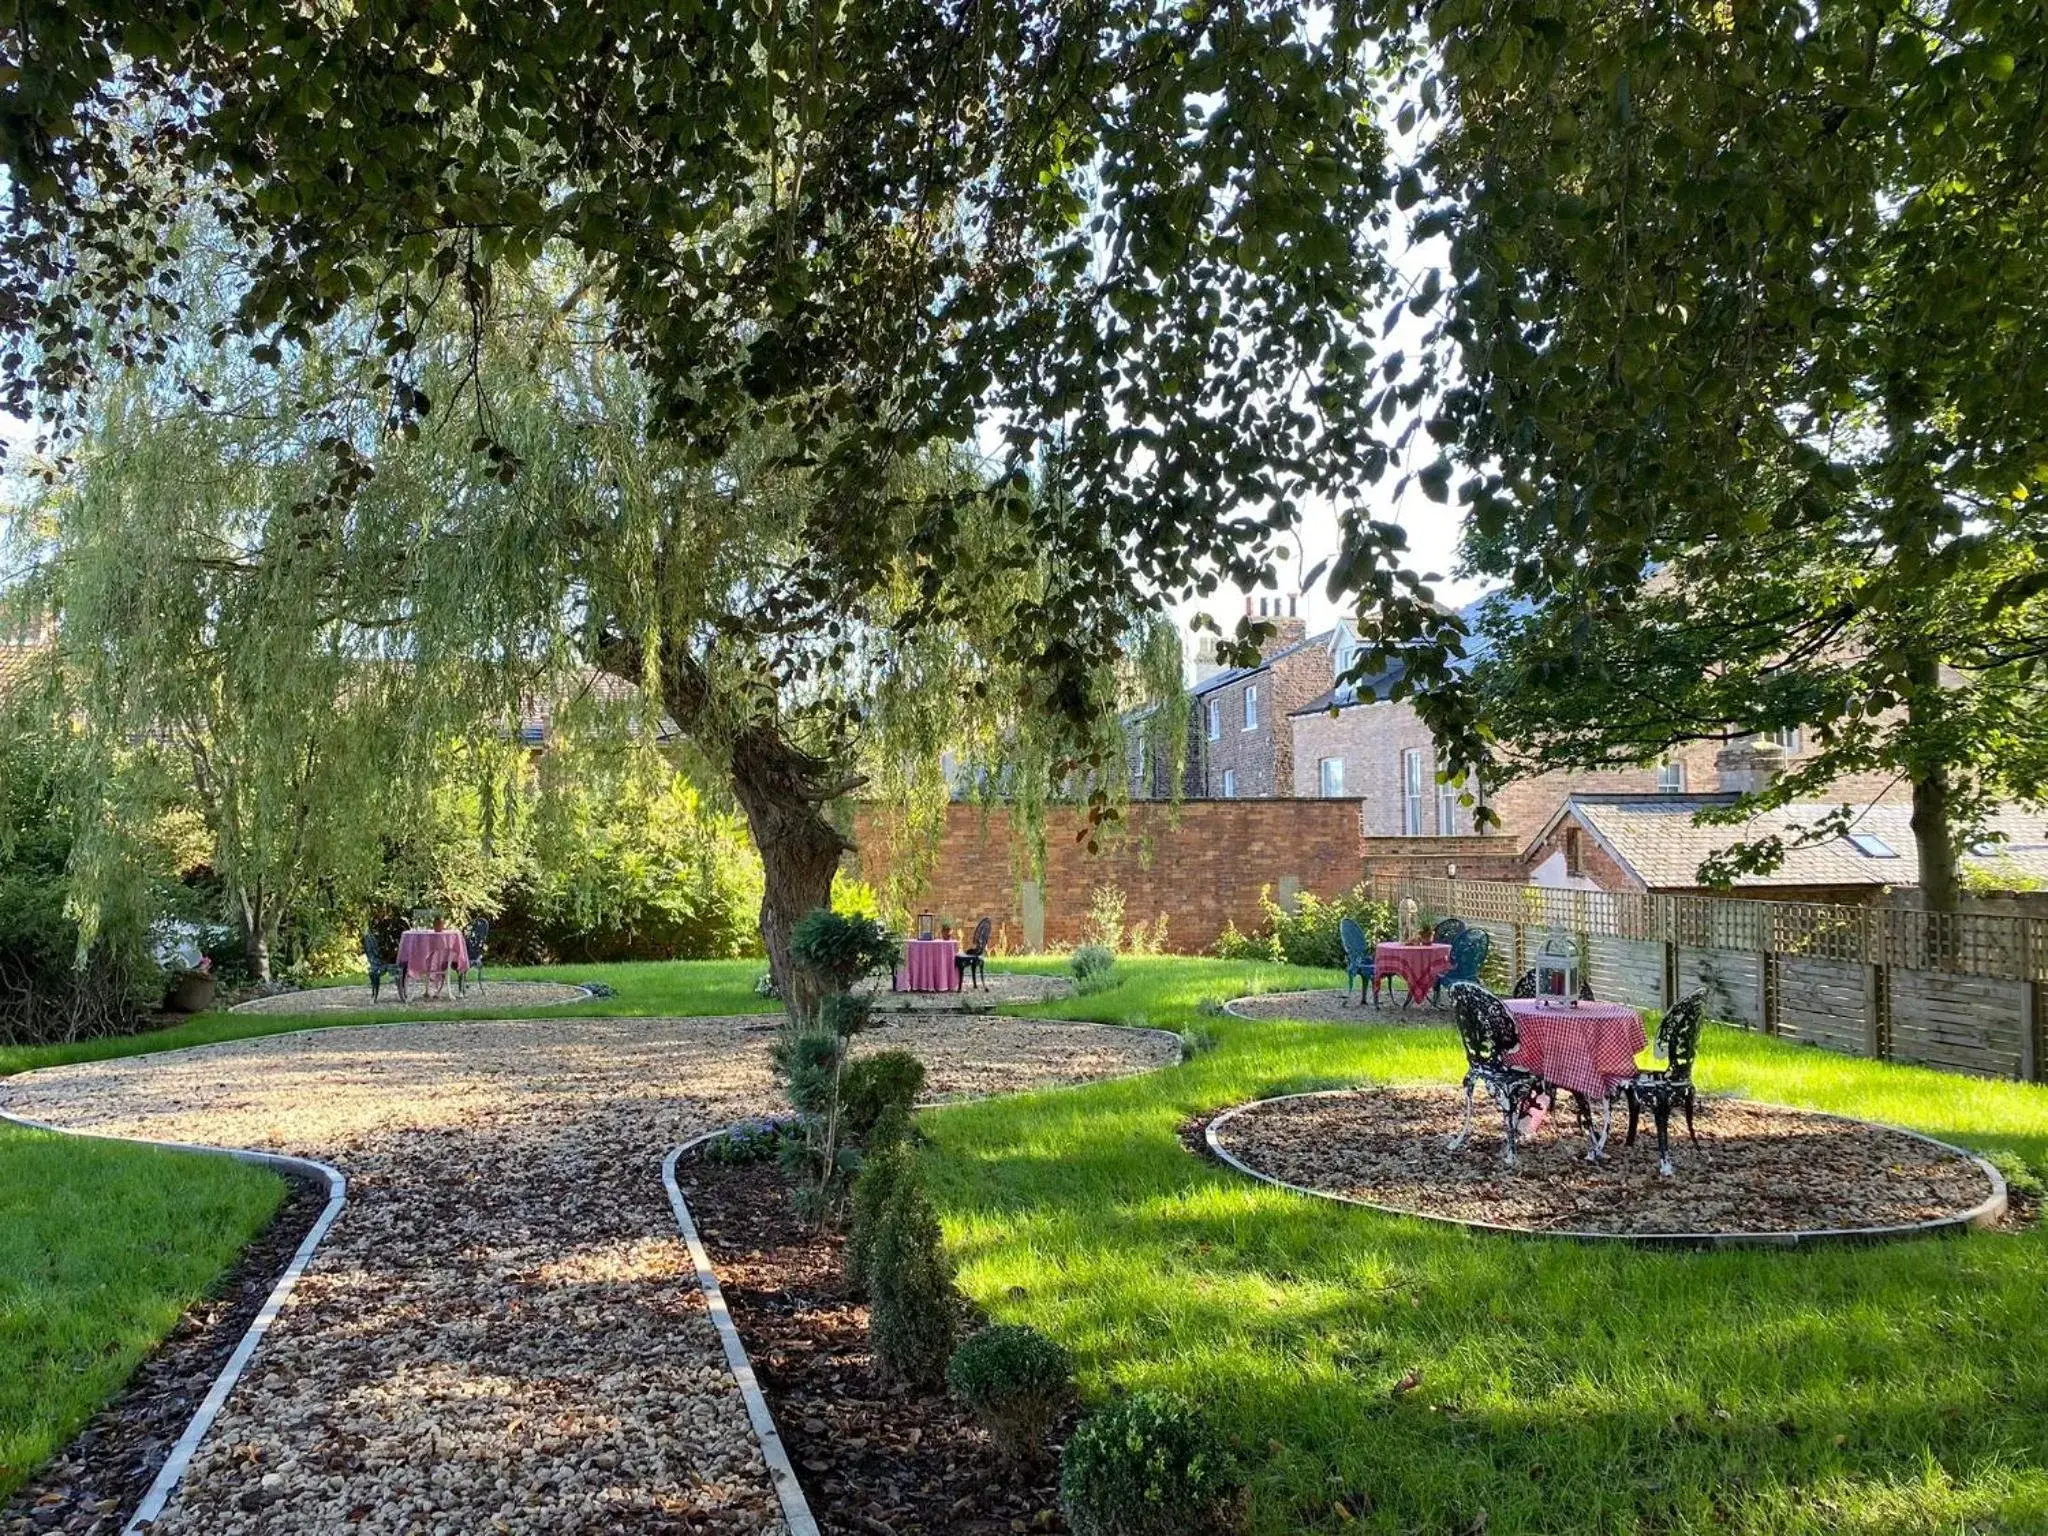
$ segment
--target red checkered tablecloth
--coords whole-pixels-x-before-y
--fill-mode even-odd
[[[1530,999],[1510,999],[1505,1002],[1517,1022],[1521,1043],[1508,1061],[1533,1071],[1556,1086],[1598,1099],[1636,1074],[1636,1058],[1648,1042],[1639,1013],[1620,1004],[1596,1002],[1561,1007]]]
[[[1411,1000],[1427,991],[1452,968],[1451,949],[1448,944],[1403,944],[1395,942],[1383,942],[1375,946],[1375,994],[1380,983],[1397,976],[1404,980]]]

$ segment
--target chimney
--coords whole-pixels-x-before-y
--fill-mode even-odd
[[[1270,624],[1274,632],[1261,646],[1261,658],[1269,658],[1306,638],[1306,621],[1299,616],[1299,593],[1276,594],[1261,594],[1255,597],[1248,595],[1246,599],[1246,616]]]
[[[1716,755],[1715,764],[1720,790],[1725,793],[1759,793],[1785,771],[1787,755],[1784,747],[1766,738],[1753,737],[1727,743]]]

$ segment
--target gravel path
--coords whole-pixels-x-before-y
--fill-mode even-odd
[[[971,985],[957,992],[919,993],[892,991],[887,978],[878,978],[862,987],[875,1001],[880,1012],[960,1012],[964,1009],[983,1010],[1006,1004],[1036,1003],[1069,996],[1074,988],[1070,977],[1036,973],[1006,973],[990,971],[985,974],[985,986]]]
[[[766,1064],[772,1018],[406,1024],[286,1035],[41,1072],[0,1082],[0,1108],[78,1129],[278,1150],[334,1162],[350,1177],[349,1203],[204,1444],[156,1532],[256,1536],[466,1536],[470,1533],[695,1533],[781,1531],[775,1499],[668,1208],[658,1169],[667,1146],[733,1119],[779,1107]],[[934,1017],[906,1020],[864,1037],[864,1048],[909,1047],[931,1063],[935,1092],[991,1092],[1122,1073],[1170,1060],[1171,1040],[1105,1027]]]
[[[1383,988],[1378,1007],[1371,1004],[1369,993],[1362,1002],[1356,991],[1319,990],[1257,994],[1231,1000],[1228,1011],[1243,1018],[1307,1022],[1326,1022],[1417,1027],[1446,1027],[1452,1023],[1450,1011],[1423,1003],[1407,1006],[1406,993],[1396,988]]]

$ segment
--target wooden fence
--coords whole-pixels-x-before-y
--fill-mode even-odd
[[[1607,892],[1395,875],[1374,879],[1375,896],[1393,902],[1412,897],[1427,912],[1460,917],[1492,935],[1491,979],[1504,988],[1527,967],[1553,932],[1575,936],[1595,995],[1658,1008],[1695,989],[1707,990],[1710,1015],[1729,1022],[1851,1053],[2025,1081],[2048,1081],[2048,918],[1965,912],[1938,914],[1906,909]]]

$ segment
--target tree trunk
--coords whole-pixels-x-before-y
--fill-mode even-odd
[[[758,726],[747,729],[734,744],[730,768],[736,796],[746,816],[764,866],[764,892],[760,921],[772,973],[790,1019],[799,1023],[814,1019],[823,988],[791,962],[790,939],[795,925],[812,910],[829,906],[834,873],[851,845],[824,814],[820,785],[825,765],[785,741],[772,726]]]
[[[1912,690],[1907,699],[1908,728],[1916,739],[1911,743],[1917,764],[1913,777],[1911,827],[1915,837],[1921,902],[1926,911],[1955,912],[1960,894],[1959,868],[1954,843],[1951,784],[1947,764],[1931,749],[1927,737],[1940,738],[1936,728],[1941,704],[1938,658],[1929,653],[1913,658],[1910,676]]]
[[[245,958],[253,980],[266,983],[271,977],[271,940],[274,924],[263,911],[260,898],[253,901],[247,892],[241,892],[238,899]]]

